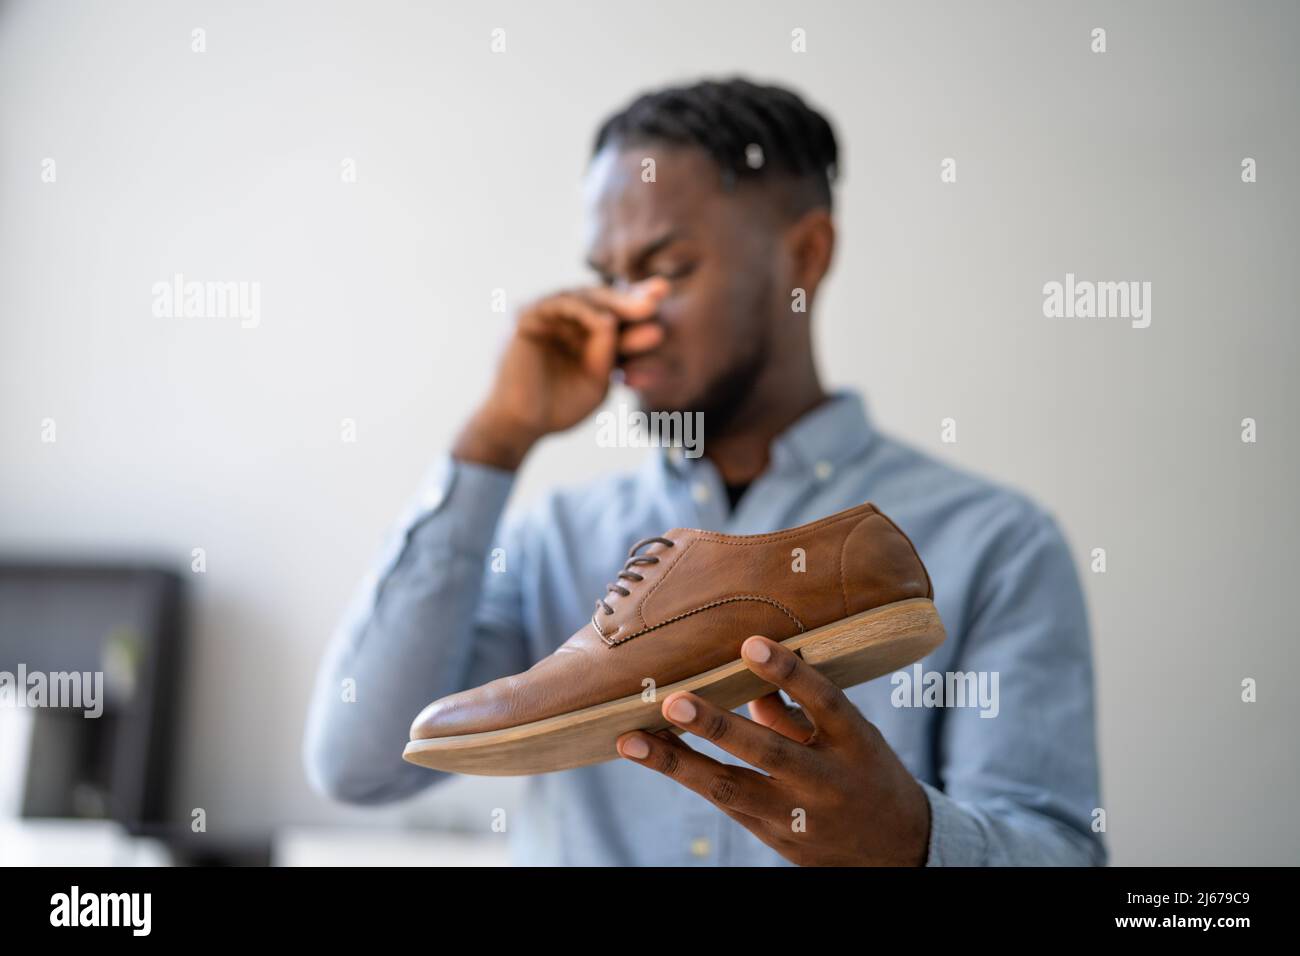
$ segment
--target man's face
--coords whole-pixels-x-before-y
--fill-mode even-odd
[[[702,411],[719,425],[744,397],[753,381],[769,361],[773,320],[790,307],[776,292],[784,280],[779,227],[764,204],[747,195],[723,192],[720,171],[703,149],[656,146],[607,147],[593,159],[586,181],[587,261],[605,283],[619,287],[656,275],[666,277],[672,286],[655,319],[665,331],[662,343],[649,352],[619,359],[627,386],[637,393],[643,410]],[[643,159],[655,158],[655,182],[642,181]]]

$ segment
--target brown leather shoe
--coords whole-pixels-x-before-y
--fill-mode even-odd
[[[943,642],[945,633],[934,606],[931,581],[910,540],[870,502],[799,527],[768,534],[741,536],[678,528],[638,543],[588,623],[551,654],[526,671],[443,697],[427,706],[414,721],[404,759],[430,768],[477,774],[508,775],[546,772],[614,759],[616,737],[632,729],[682,731],[663,718],[658,701],[678,690],[689,690],[729,710],[775,689],[745,666],[738,648],[751,635],[760,634],[789,646],[843,688],[861,683],[915,662]]]

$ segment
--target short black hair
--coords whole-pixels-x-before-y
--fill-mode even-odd
[[[592,152],[593,156],[611,142],[621,147],[656,142],[698,146],[707,151],[721,170],[726,189],[736,182],[758,179],[773,170],[804,181],[811,187],[810,203],[832,207],[831,185],[838,177],[838,147],[834,132],[828,120],[789,89],[736,77],[728,80],[706,80],[687,86],[674,86],[641,94],[620,111],[608,117],[598,129]]]

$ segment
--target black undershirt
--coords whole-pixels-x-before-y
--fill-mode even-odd
[[[725,486],[731,509],[734,511],[739,501],[749,486],[749,482],[737,485],[727,484]]]

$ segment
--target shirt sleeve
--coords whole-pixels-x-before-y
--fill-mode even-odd
[[[445,456],[435,463],[369,576],[361,583],[333,636],[317,674],[304,733],[303,758],[309,781],[317,792],[343,802],[374,805],[405,798],[451,775],[406,763],[401,757],[414,718],[432,700],[527,668],[519,586],[523,547],[522,521],[502,514],[514,481],[514,473]],[[508,566],[511,573],[494,573]]]
[[[971,621],[952,667],[962,673],[988,673],[994,707],[948,707],[941,716],[937,755],[940,786],[923,782],[933,821],[926,865],[1104,865],[1108,856],[1102,833],[1093,831],[1094,812],[1100,809],[1098,756],[1095,737],[1094,684],[1088,621],[1081,586],[1066,542],[1052,516],[1031,506],[1031,517],[1015,523],[1023,532],[1001,536],[1005,545],[994,548],[972,606]]]

